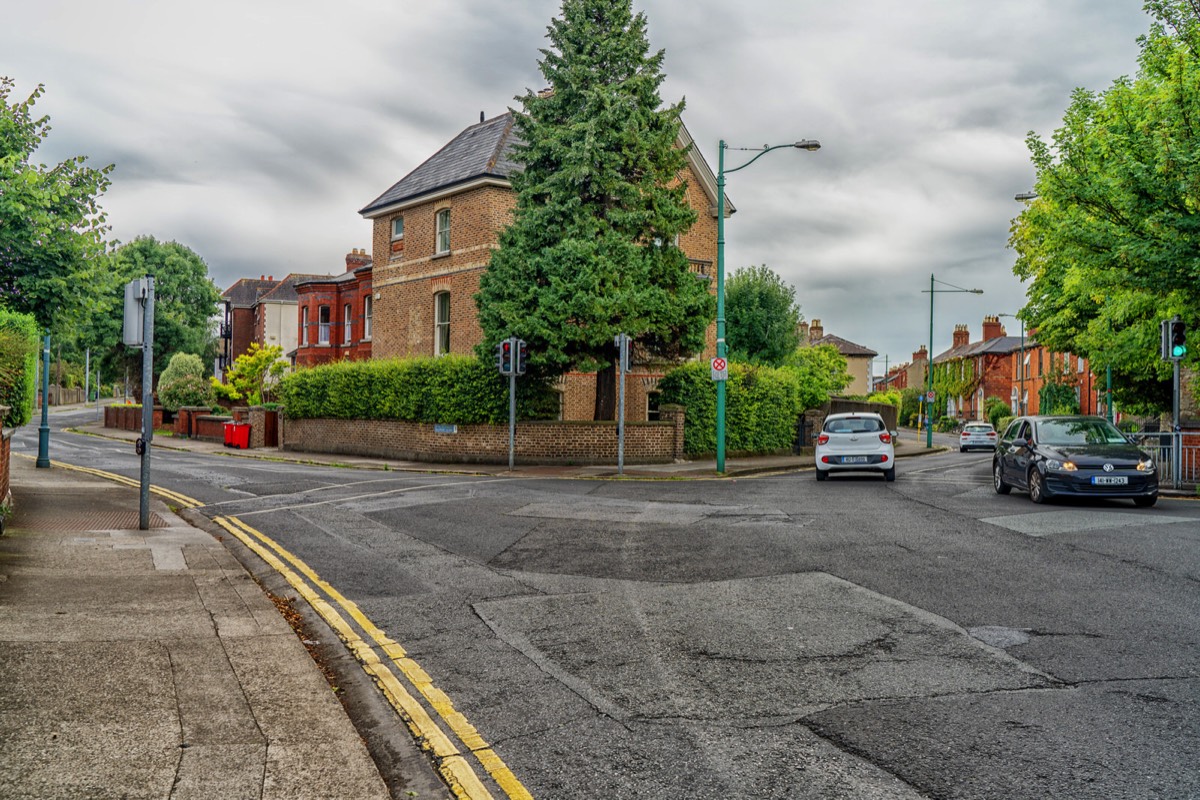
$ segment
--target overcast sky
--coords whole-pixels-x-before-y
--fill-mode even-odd
[[[718,140],[743,148],[816,137],[824,147],[817,153],[783,149],[728,177],[727,193],[738,210],[726,226],[726,269],[765,263],[794,286],[805,318],[822,320],[825,330],[871,348],[895,364],[929,339],[929,276],[986,294],[938,294],[935,300],[934,352],[948,348],[954,323],[966,323],[977,340],[983,315],[1017,312],[1025,297],[1006,244],[1017,192],[1029,189],[1034,176],[1023,140],[1029,130],[1050,136],[1077,86],[1099,91],[1136,68],[1137,38],[1150,27],[1140,0],[848,0],[634,0],[647,15],[652,46],[666,48],[664,102],[686,98],[685,123],[715,172]],[[411,1],[217,0],[187,4],[166,0],[43,0],[8,4],[0,31],[0,74],[15,78],[21,99],[42,82],[47,89],[36,110],[51,117],[53,130],[38,159],[46,163],[86,154],[93,166],[117,165],[103,203],[117,240],[149,235],[186,244],[202,255],[220,289],[245,276],[340,272],[351,248],[371,248],[370,225],[356,212],[478,118],[502,113],[524,89],[544,86],[536,64],[560,0],[469,0]]]

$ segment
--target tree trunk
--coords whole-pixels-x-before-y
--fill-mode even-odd
[[[616,420],[616,367],[614,363],[596,373],[596,386],[594,420],[599,421]]]

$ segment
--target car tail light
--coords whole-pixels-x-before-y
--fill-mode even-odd
[[[819,436],[817,441],[819,445],[826,445],[830,440],[829,435],[825,433],[821,433]]]
[[[823,456],[822,459],[822,463],[831,463],[830,461],[830,457],[828,456]]]
[[[886,444],[891,442],[891,435],[889,432],[885,432],[878,435],[881,442]]]
[[[990,438],[995,438],[997,437],[997,433],[995,432],[990,432],[986,435]]]
[[[886,463],[889,459],[887,455],[883,454],[881,457],[881,462]]]

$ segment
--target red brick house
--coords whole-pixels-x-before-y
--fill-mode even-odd
[[[295,366],[306,367],[343,359],[362,360],[371,358],[374,321],[373,267],[371,257],[364,250],[354,249],[346,258],[346,272],[337,276],[307,276],[295,284],[298,317],[295,323],[297,332],[295,351],[287,353]]]
[[[374,290],[377,297],[372,352],[375,357],[437,356],[446,353],[471,353],[483,340],[474,298],[501,230],[509,223],[516,199],[508,177],[521,167],[511,159],[515,138],[511,112],[470,126],[359,212],[373,223]],[[699,213],[697,222],[678,242],[691,261],[692,271],[715,291],[713,269],[716,253],[716,177],[694,147],[689,150],[686,180],[688,204]],[[632,421],[657,417],[656,383],[673,364],[642,362],[634,365],[626,385],[626,418]],[[571,373],[560,382],[562,419],[591,419],[594,411],[595,374]],[[715,327],[709,327],[706,356],[715,355]],[[692,138],[681,125],[678,145],[690,147]],[[727,213],[734,211],[727,200]]]
[[[962,396],[937,397],[934,414],[977,420],[985,418],[984,410],[987,397],[997,397],[1007,401],[1012,397],[1013,361],[1021,346],[1021,337],[1008,336],[997,316],[986,316],[983,320],[981,341],[971,343],[967,324],[955,325],[951,348],[933,359],[934,383],[939,384],[939,377],[949,377],[970,387]]]
[[[1011,383],[1011,406],[1016,414],[1023,404],[1023,413],[1032,414],[1043,413],[1040,406],[1041,388],[1053,379],[1073,387],[1079,403],[1080,412],[1086,414],[1103,414],[1105,380],[1092,374],[1087,359],[1067,353],[1056,353],[1046,349],[1031,335],[1025,339],[1023,359],[1020,353],[1015,354],[1012,360]]]
[[[256,341],[256,308],[260,297],[280,284],[270,276],[260,276],[259,279],[242,278],[237,281],[222,293],[225,309],[225,319],[221,326],[221,334],[225,342],[222,369],[226,368],[240,355],[248,351],[250,344]]]

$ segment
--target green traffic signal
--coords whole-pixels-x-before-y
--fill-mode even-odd
[[[1173,345],[1171,353],[1172,358],[1181,358],[1185,356],[1187,352],[1187,349],[1185,345]]]
[[[1171,358],[1176,359],[1182,358],[1187,355],[1186,336],[1186,324],[1178,320],[1172,320],[1169,324],[1169,330],[1170,350]]]

